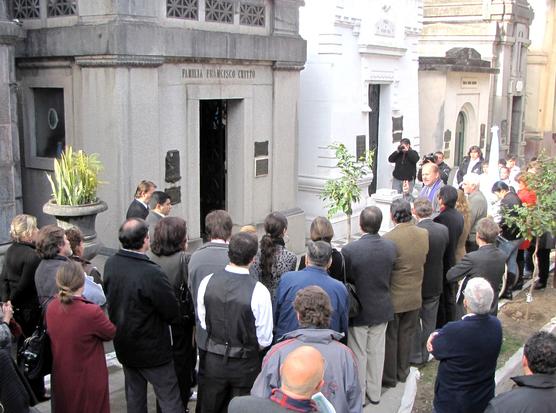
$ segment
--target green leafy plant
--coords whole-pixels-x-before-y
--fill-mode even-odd
[[[556,231],[556,159],[548,156],[544,151],[538,156],[536,172],[527,174],[527,186],[536,193],[537,200],[535,205],[530,205],[514,206],[512,215],[512,210],[504,212],[504,216],[505,222],[518,228],[522,237],[531,241],[535,240],[535,251],[533,257],[535,266],[532,278],[534,282],[538,276],[538,265],[537,254],[539,247],[541,237],[544,233]],[[527,303],[532,302],[533,284],[535,283],[531,283]],[[529,306],[527,306],[527,318],[529,310]]]
[[[352,205],[360,200],[361,194],[361,190],[358,185],[359,180],[371,172],[374,156],[374,150],[367,150],[364,156],[358,159],[348,151],[345,145],[340,143],[333,143],[327,147],[334,150],[337,161],[336,167],[340,170],[340,177],[327,180],[323,189],[320,195],[321,199],[327,203],[325,205],[328,210],[328,219],[340,212],[346,214],[347,218],[347,234],[348,242],[351,238],[351,217],[353,212]]]
[[[71,146],[67,146],[61,155],[59,159],[54,159],[54,176],[48,173],[46,174],[52,188],[52,197],[56,204],[61,205],[72,205],[70,206],[89,204],[97,201],[97,193],[98,185],[102,183],[98,180],[98,175],[103,168],[97,154],[87,154],[81,150],[74,152]]]

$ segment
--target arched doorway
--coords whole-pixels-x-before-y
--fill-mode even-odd
[[[459,166],[463,160],[465,148],[465,142],[467,125],[467,121],[465,113],[463,111],[459,111],[456,125],[455,140],[454,163],[454,167]]]

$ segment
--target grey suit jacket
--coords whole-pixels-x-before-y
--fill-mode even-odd
[[[150,210],[145,220],[149,226],[149,236],[152,238],[154,235],[155,228],[157,223],[164,217],[157,213],[152,210]]]
[[[446,277],[449,281],[456,281],[464,279],[461,290],[462,292],[468,280],[475,277],[482,277],[489,281],[494,291],[494,299],[491,308],[491,314],[496,315],[497,311],[499,289],[505,269],[505,263],[506,259],[505,254],[492,244],[488,244],[481,247],[477,250],[469,253],[464,256],[461,261],[449,270]],[[463,304],[463,295],[460,294],[457,301],[458,306]]]

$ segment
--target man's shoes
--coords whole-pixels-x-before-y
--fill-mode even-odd
[[[536,290],[545,289],[546,287],[546,283],[543,283],[539,281],[536,281],[533,288]]]
[[[532,277],[532,272],[528,271],[524,271],[523,277],[522,278],[526,280],[531,279]]]
[[[502,295],[499,297],[502,299],[506,299],[511,300],[513,299],[513,295],[511,289],[506,289]]]
[[[523,287],[523,281],[520,280],[519,282],[515,284],[512,288],[512,291],[518,291],[522,289]]]
[[[387,388],[395,388],[397,384],[397,383],[393,382],[395,383],[387,382],[383,381],[382,383],[382,387]]]

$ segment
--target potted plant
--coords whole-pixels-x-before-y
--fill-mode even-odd
[[[340,172],[340,177],[327,180],[320,196],[322,200],[327,201],[328,215],[329,219],[337,213],[342,212],[347,216],[347,241],[351,241],[351,219],[353,211],[352,205],[360,200],[361,196],[361,189],[358,182],[365,176],[371,172],[373,163],[374,154],[374,150],[367,150],[364,156],[357,160],[354,155],[350,154],[345,145],[340,143],[334,143],[328,146],[331,149],[335,150],[335,155],[337,159],[337,167]]]
[[[556,232],[556,159],[548,156],[544,151],[539,155],[535,173],[529,173],[527,180],[528,187],[535,192],[537,199],[535,205],[514,206],[514,215],[509,211],[505,212],[504,219],[510,225],[516,225],[519,229],[520,233],[522,237],[531,241],[535,239],[535,250],[533,255],[534,269],[531,285],[527,297],[527,304],[533,301],[534,282],[537,278],[539,272],[537,254],[539,248],[540,238],[547,232],[552,233]],[[528,320],[529,309],[529,305],[527,305],[526,318]]]
[[[78,227],[82,232],[85,240],[85,249],[84,258],[90,259],[96,255],[102,246],[95,231],[95,223],[97,214],[106,210],[107,204],[97,198],[97,190],[100,183],[98,176],[102,169],[102,165],[97,154],[87,154],[81,150],[74,152],[71,146],[67,146],[58,159],[54,159],[54,175],[47,173],[47,177],[52,187],[52,198],[43,207],[43,212],[56,217],[58,225],[63,228],[68,228],[74,226]]]

